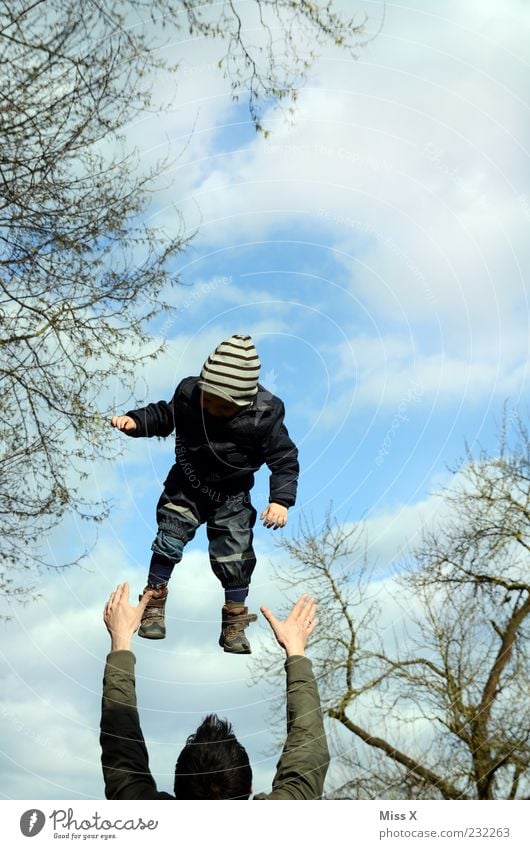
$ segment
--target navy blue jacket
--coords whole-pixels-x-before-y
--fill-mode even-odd
[[[188,482],[190,489],[211,487],[227,493],[249,491],[254,484],[254,474],[265,462],[271,471],[269,500],[289,507],[295,503],[299,469],[297,448],[290,438],[283,421],[285,410],[283,402],[259,384],[257,395],[251,406],[243,409],[231,418],[212,417],[201,408],[198,377],[187,377],[178,385],[170,402],[161,401],[127,413],[136,423],[137,429],[128,435],[139,437],[166,437],[175,430],[175,444],[176,462],[165,483],[168,492],[173,481]]]

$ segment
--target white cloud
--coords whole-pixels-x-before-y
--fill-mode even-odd
[[[318,65],[318,86],[302,91],[293,128],[272,117],[274,131],[270,141],[258,137],[243,150],[225,156],[207,172],[196,188],[204,219],[199,244],[231,246],[235,229],[239,241],[265,238],[283,227],[287,238],[293,225],[306,224],[316,243],[330,241],[349,279],[349,287],[382,333],[389,322],[413,325],[424,322],[432,344],[436,343],[449,390],[451,362],[460,370],[467,356],[474,358],[469,385],[471,392],[484,394],[499,364],[499,391],[503,392],[512,381],[514,361],[520,365],[526,357],[527,292],[521,271],[530,259],[527,237],[529,181],[523,143],[528,131],[520,76],[526,18],[518,3],[511,3],[501,28],[494,7],[449,5],[441,15],[435,5],[415,9],[391,8],[382,34],[362,51],[358,63],[332,53]],[[422,369],[437,381],[440,368],[427,358]],[[348,303],[346,313],[353,315],[353,305]]]
[[[315,372],[315,398],[307,392],[302,403],[295,404],[290,408],[311,424],[335,433],[358,418],[362,410],[365,432],[373,425],[396,417],[401,424],[421,415],[424,423],[465,402],[467,408],[487,405],[493,408],[508,396],[515,405],[525,398],[529,382],[528,362],[520,357],[527,345],[527,339],[507,340],[505,362],[487,352],[484,357],[476,356],[474,350],[452,354],[447,351],[425,352],[424,346],[431,347],[428,340],[390,332],[376,337],[360,334],[324,353],[326,377]],[[370,418],[365,417],[370,410]]]

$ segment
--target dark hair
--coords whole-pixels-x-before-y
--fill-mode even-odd
[[[174,790],[176,799],[248,799],[251,791],[252,779],[252,772],[246,750],[238,741],[233,733],[231,724],[214,714],[209,714],[204,720],[195,733],[189,736],[176,764]]]

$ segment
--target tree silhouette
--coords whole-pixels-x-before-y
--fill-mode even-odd
[[[279,576],[284,586],[307,589],[319,601],[319,626],[312,641],[311,654],[337,751],[333,795],[341,798],[518,799],[530,795],[530,676],[529,653],[530,595],[530,452],[528,434],[520,420],[502,428],[498,453],[493,456],[482,450],[476,458],[468,451],[451,484],[441,495],[438,515],[399,577],[375,582],[367,566],[365,534],[361,525],[339,525],[329,513],[321,529],[306,521],[295,536],[280,543],[291,559]],[[385,586],[400,611],[399,622],[388,623],[381,588]],[[273,674],[266,658],[257,661],[257,674]]]

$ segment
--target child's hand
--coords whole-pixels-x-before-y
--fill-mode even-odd
[[[124,415],[120,416],[113,416],[111,420],[111,425],[119,430],[123,432],[130,433],[135,431],[137,427],[135,420],[130,417],[131,416]]]
[[[260,516],[260,520],[264,520],[263,523],[265,527],[271,527],[275,530],[279,528],[283,528],[286,525],[288,517],[288,509],[282,505],[272,502],[268,506],[262,513]]]
[[[303,594],[296,603],[284,621],[278,620],[267,606],[261,606],[261,611],[271,627],[278,642],[284,649],[288,657],[294,655],[304,655],[307,641],[317,625],[316,611],[317,606],[314,598],[310,598],[307,594]]]

